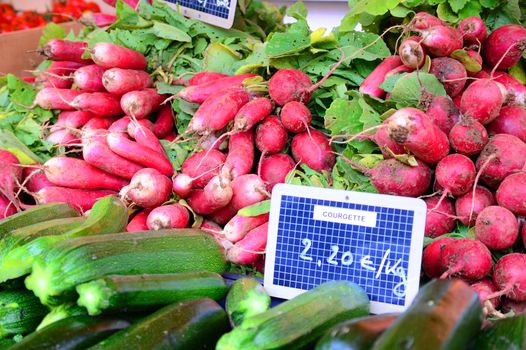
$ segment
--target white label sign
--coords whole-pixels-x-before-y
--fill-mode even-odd
[[[377,214],[374,212],[361,211],[349,209],[337,208],[325,206],[315,205],[313,213],[313,220],[319,220],[326,221],[343,223],[344,224],[365,226],[372,227],[376,227],[376,220]]]

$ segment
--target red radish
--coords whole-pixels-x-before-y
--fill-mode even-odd
[[[276,184],[280,183],[284,183],[287,176],[295,167],[294,160],[287,154],[280,153],[278,154],[271,155],[261,160],[261,173],[260,175],[263,181],[267,182],[267,190],[271,191]]]
[[[115,68],[106,70],[101,78],[102,86],[109,92],[121,96],[131,91],[142,90],[151,86],[152,86],[152,81],[149,74],[143,70],[138,70]]]
[[[152,168],[145,168],[136,172],[133,176],[128,186],[123,187],[120,193],[122,197],[133,202],[137,205],[144,208],[154,208],[160,206],[170,198],[172,186],[171,179]]]
[[[59,156],[49,159],[43,166],[47,179],[57,186],[69,187],[79,189],[94,189],[119,190],[128,184],[127,180],[115,176],[107,173],[89,164],[83,160],[69,157]]]
[[[496,287],[490,278],[486,278],[471,284],[471,288],[477,293],[480,301],[484,308],[486,313],[490,313],[494,312],[496,307],[500,305],[501,297],[496,297],[488,301],[488,296],[498,291]]]
[[[88,131],[86,130],[103,129],[107,129],[117,120],[114,118],[106,118],[108,117],[103,118],[97,117],[93,117],[95,118],[92,118],[84,125],[83,130]]]
[[[226,143],[222,140],[228,136],[235,133],[222,133],[221,138],[217,137],[216,133],[221,133],[221,131],[218,132],[206,134],[201,136],[198,141],[198,145],[197,145],[196,149],[201,149],[207,151],[211,149],[221,150],[224,148],[225,144]]]
[[[80,128],[92,119],[95,115],[89,112],[81,111],[64,111],[60,113],[59,118],[63,118],[64,122],[64,128],[76,129]]]
[[[245,131],[250,129],[258,123],[270,115],[272,111],[273,107],[272,102],[267,98],[261,97],[250,101],[240,108],[236,115],[234,119],[234,126],[233,131],[238,132]]]
[[[414,69],[410,67],[403,65],[402,65],[395,68],[388,72],[385,76],[386,79],[392,76],[401,74],[406,73],[410,73],[414,71]],[[387,94],[385,100],[389,100]]]
[[[494,80],[499,83],[503,84],[507,92],[506,99],[505,103],[509,104],[514,105],[526,106],[526,86],[510,75],[505,72],[497,71],[494,75]]]
[[[154,88],[148,88],[140,91],[132,91],[124,94],[120,100],[120,105],[125,114],[134,118],[139,119],[147,118],[151,113],[161,108],[161,104],[165,101],[165,96],[158,94]]]
[[[463,114],[474,119],[478,120],[481,124],[486,125],[498,117],[502,105],[504,101],[504,97],[498,85],[494,81],[487,79],[479,79],[468,86],[462,95],[460,105],[460,109]]]
[[[467,50],[466,52],[471,58],[473,60],[479,65],[482,67],[483,65],[483,61],[482,57],[478,51],[471,50]],[[467,70],[467,74],[469,77],[473,77],[478,73],[481,71],[476,72],[477,67],[467,67],[466,70]],[[471,82],[467,81],[466,81],[466,87]],[[468,69],[469,68],[473,71],[469,71]]]
[[[106,69],[115,68],[127,69],[146,70],[147,66],[146,58],[139,52],[126,48],[110,43],[101,42],[94,45],[90,51],[91,57],[96,64]]]
[[[233,243],[237,242],[244,238],[249,232],[255,228],[268,222],[269,218],[269,214],[268,213],[255,216],[245,216],[237,215],[232,218],[225,226],[223,230],[223,234],[227,240]]]
[[[471,156],[480,153],[480,152],[488,142],[488,134],[486,128],[476,120],[469,118],[465,118],[458,123],[454,125],[449,133],[449,138],[451,146],[456,152],[464,155]]]
[[[147,220],[147,218],[151,210],[145,209],[138,212],[128,224],[126,228],[126,232],[133,232],[148,231]]]
[[[191,192],[187,198],[188,203],[196,213],[203,215],[211,214],[216,211],[228,205],[233,196],[233,192],[230,180],[218,175],[213,177],[203,190],[197,189]]]
[[[413,197],[417,197],[425,193],[431,182],[431,169],[421,161],[417,161],[418,165],[415,167],[404,164],[395,159],[388,159],[378,163],[373,169],[364,171],[360,170],[366,175],[370,177],[370,181],[379,193]]]
[[[174,131],[172,131],[162,138],[162,139],[169,142],[173,142],[175,141],[177,137],[177,133]]]
[[[218,237],[218,235],[222,230],[222,228],[216,223],[210,220],[206,219],[204,219],[200,227],[201,230],[205,231],[215,237]]]
[[[25,183],[24,188],[30,193],[36,193],[41,189],[46,187],[50,187],[54,186],[47,178],[42,170],[43,169],[35,169],[27,167],[23,169],[23,178]]]
[[[150,129],[132,121],[128,125],[128,134],[135,139],[136,142],[155,151],[160,154],[166,156],[165,151],[160,141]]]
[[[250,231],[246,236],[227,251],[227,260],[233,263],[240,264],[250,264],[256,262],[260,256],[264,251],[266,247],[268,231],[268,222]]]
[[[44,109],[72,110],[76,109],[70,104],[78,95],[82,94],[82,92],[74,90],[67,89],[45,88],[37,93],[35,100],[35,104]]]
[[[491,138],[482,151],[476,161],[476,165],[481,173],[481,181],[485,184],[492,188],[497,188],[501,182],[510,174],[523,168],[526,163],[526,144],[516,137],[512,135],[502,134],[497,134]]]
[[[98,199],[111,195],[116,195],[116,192],[107,190],[87,190],[74,188],[56,187],[47,187],[38,191],[34,196],[38,204],[43,204],[57,202],[63,202],[69,204],[78,210],[83,212],[91,209],[92,207]]]
[[[17,213],[17,209],[15,205],[13,205],[12,201],[8,199],[1,195],[0,196],[0,220],[1,220]]]
[[[228,75],[222,73],[205,71],[203,72],[199,72],[194,74],[191,78],[187,80],[181,79],[177,79],[171,83],[173,85],[194,86],[214,81],[223,78],[228,77]]]
[[[121,156],[129,160],[147,167],[155,169],[167,176],[172,176],[173,172],[173,166],[164,154],[158,153],[136,142],[130,140],[122,134],[113,132],[108,134],[107,139],[108,144],[111,150]]]
[[[248,174],[252,168],[254,161],[254,133],[251,129],[247,131],[237,133],[230,136],[228,147],[229,151],[225,161],[221,172],[223,173],[225,177],[233,179],[242,175]]]
[[[431,64],[430,73],[435,75],[438,79],[443,84],[446,91],[449,96],[454,97],[461,93],[463,90],[466,82],[467,74],[465,67],[457,60],[447,57],[439,57],[431,60]]]
[[[458,109],[450,99],[444,96],[434,96],[426,109],[426,113],[433,121],[444,133],[448,134],[456,123],[460,120],[460,113]]]
[[[455,204],[455,210],[458,220],[465,225],[475,225],[476,219],[480,212],[487,207],[495,204],[495,200],[491,191],[486,188],[478,185],[475,189],[475,197],[473,197],[473,191],[470,191],[456,199]]]
[[[448,192],[454,196],[459,196],[465,194],[472,188],[476,175],[476,169],[472,160],[466,156],[459,154],[450,154],[441,160],[436,166],[435,173],[436,182],[444,189],[444,197]]]
[[[277,105],[282,106],[289,102],[294,101],[308,103],[311,97],[312,91],[310,90],[313,84],[311,79],[303,72],[295,69],[280,69],[270,78],[268,88],[269,94],[271,98]]]
[[[60,129],[55,131],[54,131],[47,136],[45,140],[49,143],[53,145],[66,146],[78,144],[80,140],[73,133],[66,129]]]
[[[157,230],[175,228],[183,228],[187,227],[190,219],[190,215],[187,209],[183,206],[177,203],[154,208],[148,216],[147,221],[148,228],[152,230]]]
[[[75,108],[84,111],[89,112],[101,118],[108,117],[113,117],[117,116],[122,115],[123,112],[120,106],[120,99],[116,96],[112,94],[103,92],[94,92],[92,93],[85,93],[81,94],[74,99],[71,104]]]
[[[86,26],[97,27],[106,27],[112,25],[118,18],[114,15],[103,13],[93,12],[89,11],[85,11],[79,19],[82,24]]]
[[[460,108],[462,95],[457,95],[456,97],[452,98],[453,103],[454,103],[457,108]]]
[[[46,43],[40,51],[44,56],[51,60],[56,61],[69,61],[81,63],[85,64],[90,62],[90,60],[83,59],[82,57],[88,45],[86,42],[76,41],[70,41],[58,39],[51,39]]]
[[[420,35],[422,38],[422,44],[424,48],[436,57],[448,57],[456,50],[462,49],[463,45],[462,37],[458,30],[450,26],[444,25],[436,25],[420,31]]]
[[[494,267],[493,276],[493,281],[495,285],[500,291],[487,296],[488,300],[499,296],[505,296],[510,299],[516,301],[526,301],[526,283],[524,271],[526,270],[526,254],[516,253],[513,253],[502,256]]]
[[[263,181],[259,176],[252,174],[246,174],[236,178],[232,181],[231,185],[233,192],[232,200],[230,201],[229,206],[232,206],[236,211],[243,208],[259,202],[268,198],[270,194],[266,191],[266,187]]]
[[[492,264],[492,259],[491,254],[486,246],[478,240],[467,238],[457,239],[444,247],[440,261],[443,273],[440,278],[446,278],[455,276],[459,276],[468,280],[478,280],[487,276],[491,270]]]
[[[131,118],[126,116],[119,119],[112,123],[107,130],[110,132],[114,132],[127,133],[127,129],[130,122],[131,122]]]
[[[485,40],[487,36],[487,29],[485,24],[482,19],[476,16],[472,16],[464,19],[460,22],[457,28],[461,34],[465,42],[470,43],[481,45]]]
[[[312,116],[310,110],[303,103],[295,101],[291,101],[283,106],[280,115],[283,126],[289,131],[295,133],[299,133],[303,132],[307,130],[312,120]]]
[[[505,208],[500,206],[488,206],[480,212],[476,219],[475,230],[476,238],[487,246],[489,249],[496,250],[506,249],[512,247],[519,235],[519,225],[517,219],[512,212]]]
[[[488,131],[491,135],[500,134],[509,134],[518,137],[521,141],[526,142],[526,109],[518,106],[506,106],[501,109],[499,115],[496,119],[487,126]]]
[[[48,73],[63,77],[72,75],[76,70],[84,66],[84,65],[85,64],[76,62],[68,61],[52,61],[47,70],[47,74]]]
[[[209,182],[211,178],[219,174],[220,171],[219,166],[225,162],[226,156],[218,150],[213,149],[209,151],[202,151],[195,153],[189,157],[183,162],[181,172],[193,178],[193,188],[203,188]]]
[[[442,272],[440,263],[443,249],[446,248],[444,247],[456,239],[449,237],[443,237],[435,240],[424,249],[422,257],[422,267],[425,274],[427,276],[430,278],[438,278],[441,276]]]
[[[47,70],[41,73],[39,77],[39,81],[43,82],[43,87],[57,88],[64,89],[68,89],[72,87],[73,81],[71,76],[78,68],[83,67],[82,63],[66,61],[53,61],[50,65]]]
[[[216,223],[221,225],[225,225],[232,218],[236,215],[238,210],[236,209],[232,206],[228,205],[229,206],[224,207],[209,215],[207,216]]]
[[[22,168],[19,166],[20,164],[17,157],[9,151],[1,150],[0,148],[0,193],[5,199],[14,204],[17,204],[15,197],[15,193],[22,178]],[[6,208],[10,210],[10,207],[8,208],[6,203]],[[15,210],[19,207],[15,205]]]
[[[320,131],[313,129],[294,136],[291,143],[291,149],[292,155],[295,161],[308,166],[312,169],[318,171],[326,170],[327,171],[331,171],[335,163],[335,156],[329,143],[329,139]]]
[[[206,82],[202,84],[189,86],[180,91],[177,96],[187,101],[200,104],[219,91],[230,88],[241,87],[243,86],[243,81],[248,78],[253,78],[258,76],[254,74],[238,74],[240,75],[230,76]]]
[[[430,14],[426,12],[417,12],[411,22],[411,28],[420,30],[422,29],[426,29],[435,26],[445,25],[445,23],[437,17]]]
[[[499,205],[509,210],[517,215],[526,216],[526,172],[520,172],[509,175],[505,178],[500,185],[496,193],[496,199]]]
[[[255,139],[256,147],[264,154],[261,156],[268,154],[274,154],[282,151],[287,146],[288,135],[287,131],[277,116],[269,116],[259,123],[256,129]]]
[[[425,113],[415,108],[402,108],[386,119],[389,136],[395,141],[413,153],[416,157],[429,164],[435,164],[443,158],[449,153],[449,141],[446,134],[437,126],[433,122]]]
[[[379,87],[384,81],[387,73],[393,69],[397,67],[402,65],[402,59],[398,56],[389,56],[382,61],[369,75],[362,83],[359,88],[359,91],[363,94],[367,94],[376,97],[381,98],[385,95],[385,91]]]
[[[455,227],[455,219],[454,217],[455,213],[452,201],[447,198],[441,201],[439,196],[434,196],[425,199],[428,211],[426,217],[425,236],[433,238],[452,232]],[[436,209],[432,211],[431,209]]]
[[[84,92],[99,92],[106,91],[102,83],[102,79],[105,69],[97,65],[96,64],[85,66],[77,69],[73,75],[74,89],[80,90]]]
[[[182,173],[177,175],[177,176],[173,178],[173,186],[172,188],[174,193],[181,198],[185,198],[192,192],[193,186],[192,187],[194,178],[186,174]]]
[[[509,313],[511,310],[515,315],[520,314],[526,312],[526,301],[515,301],[504,297],[500,305],[500,311],[504,313]]]
[[[483,52],[486,65],[487,64],[492,68],[496,67],[496,69],[506,70],[514,65],[520,60],[522,53],[526,48],[526,28],[519,24],[508,24],[495,29],[488,37],[485,42]]]
[[[158,111],[156,119],[154,124],[153,131],[156,136],[161,139],[165,137],[173,131],[174,127],[174,116],[172,107],[169,105],[165,105]]]
[[[421,38],[416,36],[412,36],[403,40],[398,49],[399,56],[403,64],[408,67],[415,69],[420,67],[424,64],[425,58],[425,54],[424,50],[421,45]]]

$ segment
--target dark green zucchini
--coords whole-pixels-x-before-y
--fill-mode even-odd
[[[330,329],[318,342],[315,349],[318,350],[369,350],[377,339],[397,318],[399,314],[384,314],[382,315],[368,316],[343,322]]]
[[[500,319],[496,321],[489,327],[480,332],[474,342],[474,344],[470,349],[477,350],[526,350],[526,314],[520,314],[509,318]]]
[[[371,349],[378,350],[405,350],[413,349],[436,350],[464,350],[480,330],[483,316],[481,304],[476,293],[468,284],[459,279],[451,280],[433,280],[422,288],[407,311],[390,326],[378,339]]]
[[[226,297],[226,309],[230,322],[232,326],[239,326],[245,318],[267,311],[270,307],[271,299],[269,295],[263,287],[255,278],[241,278],[234,281]]]
[[[82,315],[87,315],[87,312],[85,308],[73,303],[66,303],[68,304],[63,304],[59,306],[51,308],[51,310],[44,318],[40,323],[36,329],[37,331],[53,323],[63,319],[75,316]]]
[[[19,334],[27,334],[35,330],[40,321],[41,321],[49,310],[41,304],[34,294],[26,290],[22,291],[4,291],[0,292],[0,339]]]
[[[63,319],[53,323],[27,336],[20,342],[13,346],[10,350],[78,350],[85,349],[96,344],[116,332],[128,327],[131,324],[126,320],[116,318],[98,317],[90,317],[86,315],[81,315]],[[125,350],[126,348],[120,349]]]

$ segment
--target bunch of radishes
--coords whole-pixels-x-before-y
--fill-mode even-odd
[[[424,250],[423,268],[426,275],[432,278],[460,277],[471,282],[491,312],[498,304],[500,295],[516,301],[526,301],[526,253],[513,253],[502,256],[493,268],[491,251],[504,252],[516,246],[519,237],[520,223],[526,215],[526,87],[504,71],[518,62],[526,45],[526,29],[520,25],[504,25],[487,36],[487,28],[479,17],[466,18],[455,29],[428,13],[417,13],[409,28],[418,34],[401,41],[397,55],[385,59],[362,84],[359,91],[381,98],[390,99],[379,86],[388,76],[416,70],[423,67],[426,55],[432,56],[430,70],[443,84],[448,96],[430,96],[424,92],[422,104],[426,112],[413,108],[402,108],[387,118],[372,139],[379,145],[387,159],[371,170],[365,169],[377,189],[382,193],[412,196],[421,196],[430,192],[435,192],[424,197],[428,208],[425,232],[426,236],[435,238],[453,231],[457,220],[466,225],[474,226],[475,237],[459,239],[447,238],[437,239]],[[478,72],[473,71],[472,66],[449,56],[462,49],[483,68]],[[404,165],[395,159],[408,151],[417,158],[417,166]],[[522,243],[519,248],[522,252],[526,243],[526,225],[522,225]],[[434,170],[434,189],[428,192]],[[487,187],[478,185],[479,180]]]

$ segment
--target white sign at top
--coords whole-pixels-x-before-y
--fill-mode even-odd
[[[176,10],[180,11],[183,15],[200,20],[207,23],[228,29],[232,27],[234,20],[237,2],[237,0],[196,0],[192,1],[188,0],[163,0]]]

